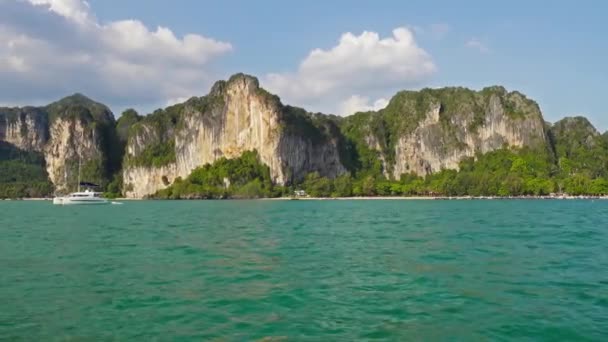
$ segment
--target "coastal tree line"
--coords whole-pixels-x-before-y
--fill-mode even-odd
[[[380,168],[363,169],[353,175],[345,174],[334,179],[320,176],[317,172],[309,173],[302,182],[285,187],[273,185],[268,167],[261,163],[256,152],[246,152],[240,158],[232,159],[223,158],[211,165],[206,165],[195,170],[185,179],[178,179],[170,186],[150,197],[164,199],[221,198],[255,198],[289,196],[296,190],[303,190],[309,195],[315,197],[388,196],[544,196],[554,193],[566,193],[572,195],[608,195],[608,180],[605,169],[595,156],[593,161],[584,162],[577,158],[573,160],[563,157],[556,161],[550,154],[543,151],[524,149],[515,150],[506,148],[463,160],[459,166],[459,170],[445,170],[422,177],[414,174],[404,174],[397,180],[387,178]]]
[[[374,156],[363,156],[368,159],[362,164],[369,166],[351,174],[345,174],[334,179],[320,176],[317,172],[310,173],[300,182],[286,186],[274,185],[271,179],[269,167],[260,162],[257,151],[249,151],[234,159],[221,158],[214,163],[197,168],[185,179],[178,178],[172,182],[167,181],[168,187],[149,197],[163,199],[259,198],[290,196],[297,190],[302,190],[314,197],[389,196],[544,196],[553,193],[566,193],[570,195],[608,195],[608,178],[606,166],[606,156],[600,153],[591,154],[582,146],[578,152],[573,152],[556,159],[548,153],[525,149],[502,149],[465,159],[460,164],[458,170],[445,170],[425,176],[404,173],[399,179],[391,179],[387,177],[378,163],[370,163]],[[42,157],[34,153],[9,149],[4,143],[0,163],[0,198],[43,197],[51,195],[53,188],[46,173]],[[120,197],[122,180],[118,178],[106,187],[108,197]]]
[[[0,141],[0,199],[7,198],[36,197],[42,197],[49,196],[53,190],[53,186],[48,177],[45,167],[44,159],[41,154],[34,152],[29,152],[18,149],[7,143]]]
[[[583,117],[565,118],[553,124],[545,123],[544,135],[522,129],[521,134],[533,134],[527,148],[515,149],[508,147],[462,160],[457,170],[443,170],[427,175],[403,174],[395,178],[391,176],[398,157],[394,151],[400,138],[412,134],[426,116],[430,108],[439,105],[439,121],[433,134],[437,151],[458,151],[464,147],[456,131],[474,132],[484,127],[495,100],[499,99],[506,118],[510,120],[529,120],[537,129],[543,118],[538,105],[518,92],[508,92],[502,87],[489,87],[477,92],[459,87],[425,89],[417,92],[403,91],[395,95],[385,109],[375,112],[361,112],[344,118],[318,113],[310,113],[300,108],[281,105],[279,99],[260,88],[256,93],[281,111],[280,127],[283,134],[300,137],[315,146],[336,142],[338,157],[348,173],[331,180],[313,172],[285,187],[273,184],[268,167],[261,163],[255,151],[247,152],[237,159],[219,159],[215,163],[196,168],[189,177],[163,180],[167,188],[151,196],[157,198],[248,198],[290,196],[297,190],[304,190],[312,196],[327,197],[366,196],[498,196],[546,195],[553,193],[566,193],[572,195],[608,195],[608,133],[602,135]],[[214,110],[225,105],[222,92],[226,83],[219,82],[210,94],[141,116],[133,110],[126,110],[116,122],[108,108],[77,93],[44,107],[0,108],[0,122],[14,122],[25,115],[46,125],[56,119],[78,120],[99,137],[99,154],[79,167],[77,160],[65,160],[68,179],[63,185],[72,190],[78,181],[76,175],[81,168],[82,178],[100,185],[109,198],[124,195],[122,172],[127,167],[157,167],[170,164],[176,161],[175,133],[184,126],[184,116],[190,109],[205,115],[214,115]],[[10,144],[0,141],[0,198],[52,196],[54,189],[47,175],[43,153],[21,150]],[[124,156],[129,138],[141,135],[144,141],[139,152]],[[24,138],[29,133],[23,126],[20,132]],[[235,74],[235,79],[248,76]]]

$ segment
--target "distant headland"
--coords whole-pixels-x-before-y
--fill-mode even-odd
[[[521,93],[496,86],[476,91],[458,87],[399,92],[390,101],[387,107],[378,111],[362,112],[346,117],[307,112],[303,109],[282,104],[279,98],[261,88],[255,77],[237,73],[226,81],[218,81],[209,93],[143,116],[129,109],[116,120],[109,108],[78,93],[43,107],[0,108],[0,198],[46,197],[70,191],[76,186],[79,159],[83,160],[82,179],[100,184],[108,197],[187,199],[291,197],[296,190],[302,190],[313,197],[421,197],[446,198],[534,196],[538,198],[553,197],[603,196],[608,194],[608,135],[599,133],[585,117],[566,118],[552,124],[545,121],[538,105]]]

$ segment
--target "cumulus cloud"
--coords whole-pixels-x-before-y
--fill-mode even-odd
[[[28,1],[34,5],[43,5],[47,6],[49,10],[67,18],[69,18],[81,23],[85,23],[90,17],[90,7],[88,2],[79,0],[30,0]]]
[[[362,104],[364,98],[353,96],[353,94],[368,94],[382,92],[397,87],[401,88],[420,84],[428,79],[437,69],[430,55],[417,44],[411,30],[404,27],[394,29],[391,37],[381,38],[378,33],[365,31],[358,36],[350,32],[342,35],[337,45],[328,50],[314,48],[300,64],[297,71],[289,73],[275,73],[266,75],[262,82],[265,87],[278,94],[288,102],[306,106],[319,110],[336,112],[357,103]],[[371,106],[365,103],[362,108]]]
[[[482,42],[478,39],[476,38],[472,38],[466,42],[465,46],[469,48],[474,49],[482,53],[489,53],[490,49]]]
[[[384,108],[389,104],[389,100],[382,98],[375,100],[372,104],[369,97],[362,96],[358,95],[353,95],[341,103],[339,109],[337,113],[340,115],[345,116],[353,114],[357,112],[377,111]]]
[[[178,38],[169,28],[161,27],[150,29],[138,20],[125,20],[101,23],[96,18],[85,0],[0,0],[0,79],[0,102],[11,103],[34,103],[54,99],[75,92],[81,92],[112,104],[144,104],[164,102],[173,99],[203,93],[213,80],[209,73],[208,63],[232,50],[231,44],[196,34],[189,34]]]

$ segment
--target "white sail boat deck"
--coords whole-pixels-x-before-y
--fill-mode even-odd
[[[70,194],[66,196],[58,197],[53,198],[53,204],[58,205],[80,205],[84,204],[88,205],[95,204],[109,204],[110,202],[106,199],[101,197],[101,193],[92,191],[87,189],[83,192],[75,192]]]

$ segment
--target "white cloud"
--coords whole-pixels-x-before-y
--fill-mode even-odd
[[[380,38],[378,33],[366,31],[357,36],[349,32],[342,35],[337,45],[328,50],[314,49],[300,64],[296,72],[267,74],[262,81],[263,85],[271,91],[276,93],[288,102],[306,106],[315,110],[340,111],[336,106],[343,99],[351,104],[357,101],[352,99],[353,94],[366,94],[383,93],[391,89],[417,85],[427,80],[437,69],[429,54],[417,45],[412,30],[401,27],[394,30],[392,37]]]
[[[339,109],[338,114],[345,116],[353,114],[357,112],[376,111],[384,108],[389,104],[389,100],[382,98],[378,99],[372,103],[370,102],[370,98],[358,95],[353,95],[341,103]]]
[[[466,42],[465,45],[466,47],[477,50],[482,53],[489,53],[490,49],[482,42],[478,39],[476,38],[472,38]]]
[[[176,36],[169,28],[161,27],[151,30],[138,20],[125,20],[101,23],[95,17],[86,1],[78,0],[0,0],[0,80],[0,101],[8,103],[33,103],[50,100],[76,92],[82,92],[94,98],[114,104],[122,105],[159,103],[172,99],[204,93],[214,78],[209,73],[209,63],[232,50],[231,44],[196,34],[188,34],[182,37]]]
[[[184,97],[180,97],[172,98],[168,99],[165,104],[167,107],[170,106],[171,106],[185,102],[191,97],[187,96],[182,96]]]
[[[49,10],[67,18],[72,19],[78,22],[82,23],[86,23],[90,18],[90,7],[88,2],[79,0],[30,0],[28,1],[34,5],[45,5]]]

